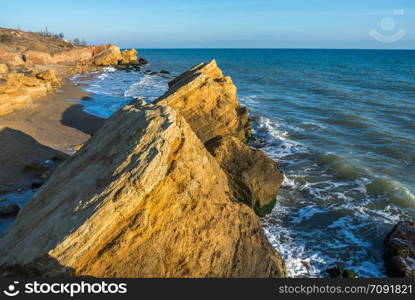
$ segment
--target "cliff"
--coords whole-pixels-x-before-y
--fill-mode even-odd
[[[95,46],[78,46],[62,39],[44,36],[37,33],[0,28],[0,115],[8,113],[16,109],[29,104],[35,99],[48,93],[59,87],[63,78],[76,73],[90,72],[104,66],[132,64],[139,67],[140,61],[137,57],[137,51],[133,49],[122,52],[117,46],[111,44]],[[46,71],[54,73],[50,76],[38,75]]]

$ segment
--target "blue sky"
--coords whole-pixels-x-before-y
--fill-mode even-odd
[[[144,1],[84,0],[59,1],[53,0],[1,0],[0,27],[19,28],[23,30],[39,31],[47,26],[50,32],[63,32],[69,40],[77,37],[85,39],[91,44],[114,43],[122,47],[153,48],[335,48],[396,48],[415,49],[415,0],[409,0],[283,0],[211,0],[207,1],[195,0],[148,0]],[[403,37],[392,43],[384,43],[377,40],[368,33],[372,30],[376,30],[380,36],[393,36],[401,31],[405,33]],[[380,26],[385,17],[392,26]],[[402,14],[393,14],[394,10],[404,10]]]

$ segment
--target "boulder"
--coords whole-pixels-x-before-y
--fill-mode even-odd
[[[128,64],[132,62],[133,61],[137,61],[137,51],[135,49],[131,49],[129,50],[125,50],[121,52],[122,60],[122,64]]]
[[[20,65],[25,63],[21,55],[17,53],[10,51],[0,47],[0,63],[6,63],[12,65]]]
[[[415,222],[398,222],[387,236],[384,242],[384,258],[386,271],[389,277],[402,277],[415,278]]]
[[[8,73],[9,70],[7,65],[5,64],[0,64],[0,74]]]
[[[254,149],[246,145],[236,138],[231,136],[224,136],[215,138],[206,143],[207,149],[216,159],[227,175],[235,198],[253,208],[260,217],[270,213],[276,202],[276,196],[283,181],[283,177],[282,173],[278,171],[276,163],[263,153],[262,151]]]
[[[94,64],[98,65],[99,66],[109,66],[118,64],[122,59],[121,53],[120,49],[117,46],[111,45],[108,48],[98,55],[94,57]]]
[[[230,77],[224,76],[214,60],[210,62],[197,65],[172,80],[169,84],[169,90],[161,97],[157,101],[158,104],[172,107],[179,111],[184,117],[197,135],[203,142],[207,141],[218,136],[229,135],[234,136],[243,141],[247,140],[250,134],[249,129],[249,124],[247,111],[239,105],[236,93],[236,88]]]
[[[81,150],[62,164],[20,212],[17,218],[0,241],[0,275],[5,276],[82,276],[105,277],[284,277],[286,273],[283,261],[265,237],[258,218],[250,208],[234,199],[230,190],[227,177],[217,162],[210,154],[183,117],[170,107],[143,103],[139,100],[135,100],[108,118],[104,125],[84,146]]]
[[[49,69],[45,71],[42,71],[36,74],[36,78],[49,82],[50,82],[53,88],[57,88],[60,86],[61,80],[57,75],[55,70],[53,69]]]

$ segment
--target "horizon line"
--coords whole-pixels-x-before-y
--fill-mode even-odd
[[[293,47],[282,47],[278,48],[264,47],[263,48],[259,47],[168,47],[164,48],[152,47],[119,47],[122,49],[128,49],[135,48],[133,49],[152,50],[207,50],[205,49],[214,50],[365,50],[388,51],[415,51],[415,48],[317,48],[309,47],[311,48],[303,47],[305,48],[297,47],[299,48]]]

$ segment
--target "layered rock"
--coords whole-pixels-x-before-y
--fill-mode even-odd
[[[58,168],[52,176],[22,210],[12,226],[0,241],[0,267],[2,276],[59,276],[134,277],[276,277],[285,276],[284,264],[277,252],[270,246],[262,231],[258,218],[249,207],[235,200],[229,186],[227,177],[218,163],[209,153],[183,117],[170,107],[144,104],[136,100],[108,119],[101,130],[88,141],[80,151]]]
[[[284,178],[278,170],[276,164],[263,153],[244,144],[249,138],[251,134],[251,129],[246,109],[240,106],[236,93],[236,88],[230,77],[224,75],[214,60],[209,63],[197,65],[176,78],[169,83],[169,90],[157,102],[158,104],[173,107],[182,114],[194,131],[218,161],[226,173],[231,184],[232,192],[235,198],[252,207],[260,217],[270,213],[276,202],[276,195]]]
[[[109,66],[118,64],[122,59],[121,52],[120,50],[117,46],[111,45],[108,48],[96,56],[95,56],[93,60],[95,65],[104,66]]]
[[[0,115],[6,114],[11,112],[17,108],[30,104],[34,99],[47,94],[60,86],[61,79],[57,77],[55,72],[52,70],[36,72],[33,74],[28,74],[12,72],[5,74],[0,74]]]
[[[122,57],[122,64],[129,64],[133,62],[137,62],[137,51],[134,49],[128,49],[130,50],[126,50],[122,51],[121,55]]]
[[[399,222],[392,230],[385,239],[384,246],[384,255],[386,271],[389,277],[402,277],[415,278],[415,223],[411,222]]]
[[[207,141],[218,136],[230,135],[238,138],[244,141],[248,139],[250,134],[248,116],[246,109],[240,106],[236,94],[236,88],[229,76],[224,76],[214,60],[206,64],[203,63],[196,66],[172,80],[169,84],[169,91],[156,101],[161,105],[169,106],[174,108],[182,114],[194,131],[203,142]]]
[[[276,202],[276,196],[283,181],[283,177],[282,173],[278,171],[276,163],[269,158],[261,151],[247,146],[235,137],[227,136],[214,138],[205,144],[210,153],[214,156],[228,176],[235,198],[251,206],[260,217],[270,213]]]

